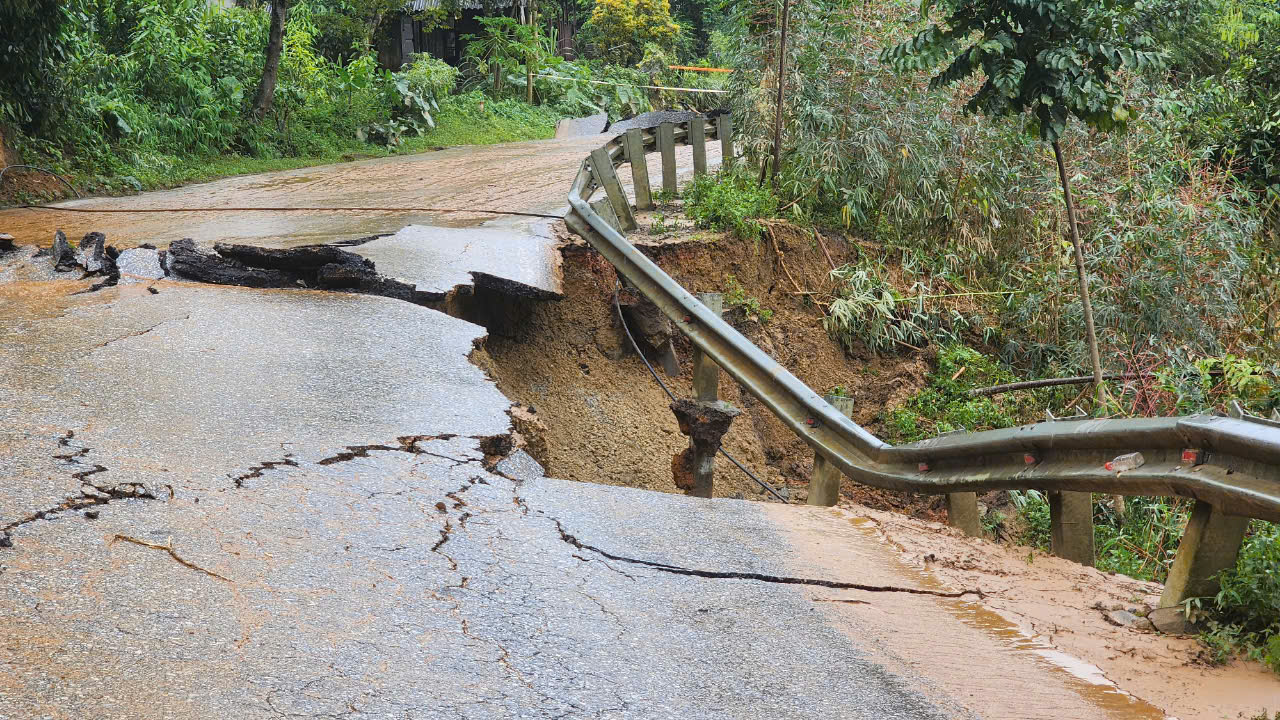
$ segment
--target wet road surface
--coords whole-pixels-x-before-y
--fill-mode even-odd
[[[504,451],[509,402],[467,357],[485,329],[423,307],[382,297],[301,290],[257,290],[161,280],[75,295],[91,283],[54,275],[37,260],[0,271],[0,478],[0,529],[0,718],[688,718],[926,718],[983,716],[983,707],[854,631],[860,619],[830,612],[832,593],[768,579],[799,576],[863,582],[886,555],[874,538],[840,537],[841,545],[862,543],[857,563],[818,563],[788,526],[805,511],[730,500],[703,500],[551,479],[520,452],[489,469],[484,454]],[[84,226],[144,243],[200,234],[202,242],[233,239],[283,244],[367,233],[369,228],[291,214],[288,226],[245,223],[235,238],[218,232],[216,218],[177,228],[167,215],[120,216]],[[384,271],[442,289],[475,269],[440,251],[458,238],[423,230],[364,245]],[[539,191],[510,182],[511,167],[492,167],[471,187],[540,209],[557,205],[583,153],[576,142],[474,150],[479,168],[515,153],[531,166],[530,153],[566,154]],[[328,182],[243,178],[171,192],[205,203],[251,191],[279,193],[301,185],[351,204],[369,183],[326,167]],[[1072,717],[1137,717],[1101,711],[1071,689],[1044,691]],[[427,236],[439,240],[435,269],[421,267],[403,245]],[[507,279],[535,287],[554,272],[521,265]],[[754,573],[758,579],[720,579],[680,568]],[[398,174],[377,160],[350,171]],[[170,204],[172,197],[129,198],[139,206]]]
[[[171,241],[189,237],[204,245],[215,241],[275,246],[324,243],[395,232],[411,224],[464,227],[485,223],[526,228],[533,219],[476,212],[483,209],[564,215],[569,185],[586,155],[611,137],[606,135],[568,139],[450,148],[438,151],[232,178],[128,197],[77,200],[56,204],[59,208],[132,210],[124,213],[76,213],[45,209],[0,209],[0,232],[10,233],[19,245],[49,245],[54,231],[62,228],[71,239],[92,231],[105,232],[109,243],[121,248],[150,243],[162,247]],[[229,208],[380,207],[386,211],[225,211]],[[656,153],[651,155],[649,165],[654,187],[660,187],[661,169]],[[690,148],[677,147],[678,166],[689,167]],[[719,143],[708,143],[708,163],[719,163]],[[174,213],[148,212],[166,208],[221,208]],[[409,208],[428,207],[460,210],[452,213]]]

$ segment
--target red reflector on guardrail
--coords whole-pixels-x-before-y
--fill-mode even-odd
[[[930,470],[928,463],[922,462],[918,464],[918,472],[926,472]]]
[[[1196,466],[1204,463],[1204,451],[1199,449],[1183,449],[1181,456],[1181,463],[1189,465]]]

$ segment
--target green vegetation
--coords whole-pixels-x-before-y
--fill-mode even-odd
[[[731,310],[741,310],[746,319],[764,325],[769,324],[775,311],[762,305],[757,297],[747,295],[745,290],[733,275],[727,275],[725,279],[724,301],[727,309]]]
[[[49,167],[91,194],[129,192],[229,174],[301,166],[350,158],[414,152],[441,146],[550,137],[559,118],[607,111],[614,120],[660,106],[710,107],[714,97],[656,92],[638,85],[722,86],[725,78],[669,70],[668,64],[713,64],[723,58],[703,56],[724,46],[712,41],[705,1],[684,0],[673,7],[665,0],[605,0],[578,44],[582,54],[572,62],[558,56],[555,29],[562,19],[581,25],[593,13],[591,4],[565,3],[544,8],[531,25],[506,17],[482,18],[483,31],[469,38],[460,67],[420,55],[398,69],[381,68],[375,46],[406,6],[402,0],[294,0],[272,6],[286,11],[276,35],[267,3],[250,0],[228,7],[203,0],[17,0],[0,8],[0,138],[27,163]],[[428,29],[451,22],[458,3],[448,0],[415,16]],[[255,101],[276,39],[280,50],[274,90],[261,105]],[[16,195],[15,185],[6,182],[7,199],[30,202],[48,198]],[[594,43],[592,36],[625,44],[623,48]]]
[[[962,429],[972,431],[1006,428],[1042,419],[1045,407],[1060,407],[1071,399],[1073,393],[1057,389],[1043,389],[1034,392],[972,398],[967,396],[967,390],[1015,381],[1013,374],[996,360],[964,345],[954,344],[939,347],[935,368],[928,376],[926,386],[914,395],[901,407],[885,411],[882,418],[887,439],[895,443],[913,442],[946,432]]]
[[[954,293],[985,292],[983,333],[998,339],[1001,358],[1035,375],[1077,374],[1091,365],[1078,279],[1056,165],[1037,138],[1040,122],[1026,113],[1001,122],[965,112],[965,105],[986,76],[956,88],[928,88],[924,78],[896,75],[879,61],[880,50],[909,39],[928,26],[904,3],[888,0],[867,14],[834,2],[803,3],[794,8],[789,35],[779,204],[793,220],[843,228],[910,258],[918,278]],[[1107,97],[1097,100],[1126,121],[1128,132],[1093,136],[1064,122],[1056,141],[1073,161],[1072,182],[1100,349],[1110,372],[1171,362],[1182,368],[1199,358],[1223,355],[1275,356],[1278,309],[1270,305],[1272,275],[1277,268],[1276,227],[1257,185],[1237,172],[1239,163],[1221,164],[1195,129],[1205,99],[1187,86],[1188,61],[1167,50],[1169,71],[1146,59],[1113,77],[1130,100],[1124,113]],[[742,29],[728,51],[738,68],[729,85],[748,166],[760,168],[771,153],[776,92],[776,17],[767,3],[744,3],[737,17]],[[1089,115],[1065,88],[1057,89],[1045,107],[1053,121],[1059,99]],[[1219,57],[1193,69],[1206,79],[1226,62]],[[1139,17],[1140,25],[1173,15],[1163,6]],[[1181,8],[1199,21],[1209,9]],[[1027,93],[1021,77],[1007,92]],[[1159,42],[1158,26],[1145,32]]]
[[[1201,608],[1209,611],[1209,629],[1202,638],[1220,655],[1240,652],[1280,673],[1280,525],[1255,521],[1251,526],[1235,568],[1222,574],[1221,588],[1217,596],[1204,602]]]
[[[759,186],[754,179],[739,171],[727,170],[713,176],[707,175],[696,177],[684,192],[685,212],[699,227],[728,230],[741,239],[759,239],[764,230],[759,220],[776,215],[778,206],[777,198],[770,189]]]
[[[833,272],[824,326],[850,353],[936,351],[937,364],[924,389],[880,418],[888,439],[903,443],[950,430],[1004,427],[1072,407],[1096,415],[1143,416],[1225,409],[1233,399],[1264,416],[1280,406],[1275,376],[1280,349],[1280,314],[1274,278],[1280,269],[1280,9],[1275,0],[1058,1],[1030,5],[1002,0],[924,2],[922,6],[891,0],[864,7],[828,0],[792,4],[781,76],[779,72],[780,5],[764,0],[736,3],[727,54],[737,69],[728,85],[745,158],[734,176],[721,179],[728,196],[765,184],[774,152],[775,112],[783,119],[775,206],[793,222],[845,229],[858,240],[860,259]],[[1258,524],[1221,596],[1202,603],[1217,626],[1213,643],[1268,661],[1280,624],[1274,579],[1280,576],[1273,525]],[[1165,578],[1188,514],[1184,501],[1133,497],[1122,524],[1109,500],[1095,505],[1099,567],[1146,578]],[[970,399],[969,388],[1021,379],[1092,373],[1132,373],[1097,401],[1081,386]],[[1048,504],[1041,492],[1009,493],[1014,512],[986,518],[987,527],[1017,526],[1023,541],[1041,548],[1048,542]],[[717,217],[749,219],[752,214],[721,212]]]
[[[926,385],[899,407],[883,412],[881,419],[887,439],[896,443],[916,441],[954,430],[982,430],[1009,427],[1039,420],[1046,408],[1059,412],[1078,395],[1076,388],[1049,388],[989,397],[968,397],[968,390],[1015,381],[1012,371],[996,359],[960,344],[941,346]],[[1202,639],[1221,663],[1240,653],[1280,670],[1280,525],[1254,521],[1235,569],[1223,574],[1220,594],[1193,602],[1210,627]],[[1095,496],[1094,527],[1098,569],[1163,583],[1174,559],[1190,513],[1191,501],[1181,498],[1129,497],[1124,518],[1118,518],[1111,503]],[[1167,373],[1160,381],[1167,396],[1160,406],[1164,411],[1193,411],[1227,398],[1256,405],[1273,401],[1274,390],[1256,365],[1227,356],[1199,361],[1200,374],[1175,380]],[[1009,501],[1017,517],[1016,541],[1047,553],[1050,539],[1050,515],[1047,497],[1039,490],[1009,491]],[[1001,536],[1011,519],[996,509],[983,518],[983,528],[993,536]]]
[[[324,3],[296,3],[290,9],[274,102],[263,119],[254,119],[248,105],[261,75],[268,17],[262,10],[220,7],[198,0],[77,0],[58,10],[65,17],[52,41],[58,50],[37,70],[50,78],[20,103],[7,103],[0,121],[13,124],[20,132],[5,135],[29,163],[47,166],[68,175],[86,192],[125,192],[220,176],[452,145],[551,137],[557,114],[511,101],[489,102],[475,94],[451,95],[459,72],[440,61],[421,56],[396,73],[380,69],[367,44],[330,59],[331,46],[319,41],[332,29],[320,23],[333,15]]]
[[[904,255],[898,270],[905,280],[909,276],[913,281],[907,293],[900,292],[890,280],[886,260],[867,261],[838,268],[830,274],[836,283],[824,322],[828,334],[850,352],[854,352],[859,344],[875,352],[917,349],[931,342],[945,344],[962,342],[962,333],[982,327],[987,334],[996,330],[986,326],[984,318],[977,314],[966,315],[953,307],[949,308],[940,302],[956,294],[941,292],[936,278],[917,274],[913,269],[910,255]]]
[[[1117,73],[1125,69],[1141,71],[1163,67],[1163,55],[1149,50],[1155,42],[1140,24],[1141,1],[1047,0],[1032,6],[1020,0],[989,0],[978,5],[945,1],[937,3],[943,19],[881,55],[900,70],[930,69],[945,61],[947,67],[929,80],[930,89],[959,84],[979,73],[985,80],[963,105],[966,112],[994,116],[1031,116],[1029,129],[1052,146],[1062,188],[1080,292],[1080,299],[1094,381],[1100,399],[1106,397],[1083,249],[1066,164],[1059,140],[1072,116],[1096,130],[1123,129],[1129,117],[1117,80]],[[926,1],[920,8],[925,16],[933,3]]]

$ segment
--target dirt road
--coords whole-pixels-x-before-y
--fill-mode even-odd
[[[563,215],[568,188],[584,157],[608,136],[452,148],[410,156],[399,156],[232,178],[128,197],[87,199],[56,204],[65,210],[123,210],[136,212],[108,213],[67,212],[54,209],[0,209],[0,231],[12,234],[18,244],[49,245],[55,230],[62,228],[71,239],[92,231],[106,232],[108,242],[122,248],[149,242],[160,246],[187,236],[205,244],[216,241],[288,246],[344,240],[395,232],[411,224],[461,227],[482,224],[528,224],[529,219],[479,212],[484,209]],[[389,208],[382,211],[230,211],[226,208],[325,208],[348,207]],[[690,148],[678,147],[678,163],[687,167]],[[709,162],[718,163],[718,144],[709,144]],[[181,208],[206,208],[176,213],[152,211]],[[458,210],[447,213],[423,208]],[[650,168],[658,167],[655,154]]]

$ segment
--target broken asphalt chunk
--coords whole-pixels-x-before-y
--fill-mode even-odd
[[[69,271],[75,268],[76,264],[76,251],[72,248],[63,231],[59,230],[55,234],[54,242],[50,253],[55,271],[62,272]]]

